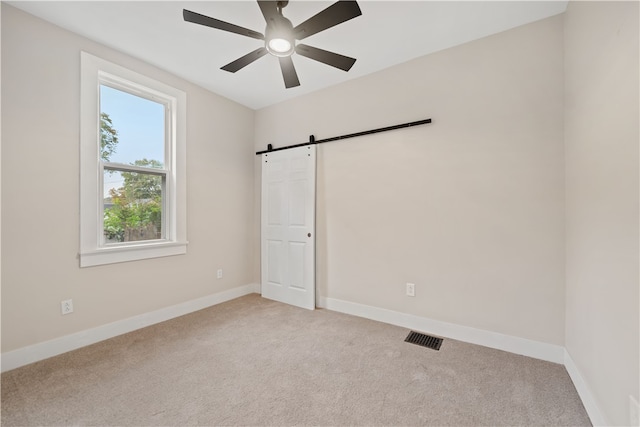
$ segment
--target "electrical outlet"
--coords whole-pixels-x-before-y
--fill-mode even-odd
[[[69,314],[73,312],[73,303],[72,299],[67,299],[69,300],[65,300],[61,301],[61,311],[62,315],[64,315]]]
[[[415,284],[411,283],[406,283],[406,295],[409,296],[414,297],[415,295]]]
[[[217,272],[217,279],[219,279],[223,278],[223,271],[222,269],[218,269]]]
[[[640,426],[640,404],[636,401],[632,395],[629,395],[629,408],[630,426]]]

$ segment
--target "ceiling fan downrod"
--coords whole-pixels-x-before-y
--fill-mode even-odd
[[[277,6],[277,10],[282,17],[282,9],[287,6],[289,1],[287,0],[283,0],[281,1],[277,1],[276,8]]]

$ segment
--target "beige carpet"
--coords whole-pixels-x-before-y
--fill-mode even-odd
[[[307,311],[250,295],[232,301],[2,374],[2,425],[138,425],[142,426],[231,425],[419,425],[493,426],[502,425],[591,425],[564,366],[486,348],[445,339],[439,352],[403,342],[409,330],[325,310]]]

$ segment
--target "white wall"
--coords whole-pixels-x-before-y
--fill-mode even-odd
[[[251,283],[253,260],[253,111],[146,64],[47,23],[2,3],[2,353],[7,352],[206,296]],[[188,254],[180,256],[80,269],[77,257],[79,246],[79,153],[80,53],[81,49],[169,84],[187,93]],[[60,315],[60,300],[73,298],[75,313],[65,316]],[[216,280],[216,268],[224,268],[224,279]]]
[[[638,400],[640,383],[639,274],[639,99],[638,30],[639,10],[637,2],[571,2],[565,15],[565,57],[566,235],[566,348],[594,397],[606,424],[629,425],[629,394]]]
[[[310,133],[318,139],[432,117],[433,124],[318,146],[317,274],[320,296],[391,310],[556,345],[564,344],[564,276],[563,59],[562,17],[554,17],[424,57],[349,82],[257,111],[255,123],[255,149],[264,150],[269,142],[277,147],[307,141]],[[416,298],[405,297],[405,282],[416,283]]]
[[[0,224],[2,223],[1,207],[2,187],[2,159],[1,155],[2,149],[2,103],[0,102]],[[0,6],[0,47],[2,44],[2,9]],[[0,290],[2,283],[2,276],[1,274],[2,268],[1,243],[0,246]],[[2,56],[0,53],[0,81],[1,83],[2,69]],[[1,329],[2,322],[1,319],[1,291],[0,293],[0,331]],[[0,225],[0,242],[2,241],[2,231]],[[2,95],[2,86],[0,83],[0,100]]]

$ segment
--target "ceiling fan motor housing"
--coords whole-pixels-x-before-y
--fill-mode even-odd
[[[274,56],[283,57],[289,56],[295,51],[295,39],[293,33],[293,25],[288,19],[283,16],[278,14],[268,21],[265,31],[265,46],[268,52]]]

